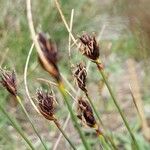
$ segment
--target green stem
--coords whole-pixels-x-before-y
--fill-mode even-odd
[[[26,110],[26,109],[23,104],[19,96],[17,94],[16,98],[19,103],[21,106],[24,113],[27,117],[34,131],[40,140],[45,149],[46,150],[48,150],[46,146],[38,132],[35,127],[27,111]]]
[[[69,139],[63,130],[60,126],[58,122],[56,121],[54,121],[55,124],[65,138],[73,149],[74,150],[76,150],[75,146],[73,144]]]
[[[85,92],[85,94],[87,98],[88,99],[101,125],[102,125],[103,128],[104,128],[104,130],[106,130],[102,121],[101,118],[99,117],[99,115],[92,101],[87,92]],[[108,140],[109,140],[110,143],[110,142],[114,150],[117,150],[117,148],[114,142],[111,140],[111,138],[108,136],[104,134],[103,134],[103,136],[107,142],[108,144]],[[108,140],[107,139],[108,139]]]
[[[105,141],[105,137],[104,139],[103,135],[99,134],[98,136],[100,141],[101,142],[103,147],[104,147],[105,150],[110,150],[107,145]]]
[[[124,114],[123,113],[123,112],[120,107],[115,97],[109,84],[106,78],[105,74],[103,70],[100,66],[101,65],[100,60],[98,60],[95,62],[100,73],[106,85],[111,96],[114,103],[118,110],[118,111],[120,114],[127,129],[128,130],[131,137],[135,145],[137,150],[139,149],[138,146],[138,145],[133,133],[132,132],[126,119]]]
[[[35,150],[32,144],[28,139],[21,129],[12,117],[10,116],[9,115],[3,108],[0,104],[0,109],[3,113],[8,119],[11,123],[13,126],[22,137],[26,142],[32,150]]]
[[[59,83],[58,81],[58,86],[59,90],[63,97],[65,102],[66,102],[67,106],[71,116],[72,120],[74,124],[74,126],[77,130],[83,143],[86,150],[90,150],[90,148],[86,140],[84,135],[81,130],[77,121],[77,119],[75,115],[74,114],[73,109],[72,111],[72,106],[71,106],[67,96],[67,94],[64,87],[63,83],[60,81]]]

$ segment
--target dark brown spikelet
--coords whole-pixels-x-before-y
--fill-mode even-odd
[[[39,109],[42,115],[47,119],[53,121],[57,120],[56,119],[54,115],[55,108],[54,106],[55,100],[53,95],[52,94],[52,93],[45,92],[41,90],[37,90],[37,100],[38,98]]]
[[[91,107],[89,103],[87,102],[89,101],[84,100],[81,98],[78,99],[78,103],[77,110],[78,108],[78,113],[77,117],[84,123],[88,126],[94,128],[97,126],[96,120],[95,120],[93,112]]]
[[[86,78],[87,74],[85,65],[83,63],[79,63],[77,66],[75,71],[74,74],[75,77],[79,88],[85,92],[87,92],[86,85]]]
[[[38,39],[40,47],[43,53],[44,57],[39,56],[39,61],[43,68],[51,75],[57,80],[60,80],[60,76],[59,71],[57,65],[57,49],[56,44],[55,44],[50,40],[48,40],[48,39],[44,33],[39,33],[38,35]]]
[[[99,48],[98,44],[94,35],[92,36],[89,35],[85,33],[86,34],[84,34],[79,38],[81,42],[80,51],[81,51],[83,55],[87,56],[89,58],[94,61],[98,59],[100,54],[99,53]]]
[[[8,92],[15,96],[17,95],[17,89],[16,78],[15,71],[11,71],[13,72],[9,71],[3,70],[1,72],[1,81],[0,81],[4,88],[5,87],[6,88]]]

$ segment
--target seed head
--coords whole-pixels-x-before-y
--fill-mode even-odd
[[[17,89],[16,78],[15,71],[9,72],[11,71],[2,70],[1,75],[1,81],[0,82],[3,86],[4,87],[6,88],[8,92],[15,96],[17,95]]]
[[[84,63],[79,63],[77,66],[75,71],[74,74],[75,77],[78,85],[80,89],[84,91],[85,92],[87,92],[86,85],[86,78],[87,74],[85,65],[82,64]]]
[[[85,33],[86,34],[84,34],[79,38],[81,42],[80,51],[81,51],[83,55],[87,56],[89,58],[94,61],[98,59],[99,57],[99,48],[98,44],[94,35],[92,36],[89,35]]]
[[[55,100],[53,95],[52,94],[52,93],[45,92],[41,90],[38,90],[37,92],[37,96],[39,107],[39,109],[42,115],[47,119],[53,121],[57,120],[56,119],[54,115],[55,107],[54,109]]]
[[[39,33],[38,35],[38,39],[40,47],[42,51],[44,57],[39,56],[39,61],[43,68],[49,73],[57,80],[60,80],[60,76],[59,71],[57,65],[57,49],[56,44],[55,44],[50,40],[48,40],[48,39],[44,33]]]
[[[78,113],[77,117],[84,123],[88,126],[94,128],[96,127],[94,126],[97,126],[96,120],[95,120],[93,112],[91,107],[89,103],[87,102],[89,101],[84,100],[81,98],[79,98],[78,101],[78,106],[77,107]]]

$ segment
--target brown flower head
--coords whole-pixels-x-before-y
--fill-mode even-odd
[[[79,63],[77,66],[76,71],[75,69],[74,75],[76,79],[78,85],[80,89],[84,91],[85,92],[87,92],[86,85],[86,78],[87,74],[85,65],[82,64],[84,63]]]
[[[5,87],[6,88],[8,92],[15,96],[17,95],[17,89],[16,78],[15,71],[9,72],[11,71],[2,70],[1,75],[1,81],[0,81],[4,88]]]
[[[90,127],[95,128],[95,127],[97,124],[95,119],[94,116],[92,109],[89,103],[87,102],[89,101],[84,100],[81,98],[78,99],[78,103],[77,110],[78,108],[78,113],[77,117],[85,124]]]
[[[45,92],[41,90],[38,90],[37,93],[37,97],[39,105],[39,109],[42,115],[47,119],[53,121],[57,120],[56,119],[54,115],[55,108],[54,107],[55,102],[54,97],[52,94],[52,93]]]
[[[86,34],[84,34],[79,38],[81,42],[80,51],[81,51],[83,55],[87,56],[89,58],[94,61],[98,59],[99,57],[99,47],[97,42],[95,36],[91,36],[85,33]]]
[[[50,40],[48,40],[48,39],[44,33],[40,33],[39,32],[38,37],[39,44],[43,53],[43,55],[44,57],[39,56],[39,59],[40,63],[45,70],[53,76],[56,80],[60,80],[60,76],[59,71],[57,65],[57,49],[56,44],[55,44]]]

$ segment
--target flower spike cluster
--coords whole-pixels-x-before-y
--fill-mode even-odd
[[[78,104],[77,109],[78,113],[77,117],[86,125],[92,128],[94,128],[98,129],[98,126],[95,119],[92,109],[89,103],[87,103],[89,102],[81,98],[78,99]]]
[[[37,90],[37,96],[39,107],[39,109],[42,115],[47,119],[51,121],[56,121],[56,119],[54,115],[55,110],[54,103],[55,105],[55,100],[53,95],[52,94],[52,93],[45,92],[42,90]]]
[[[85,65],[82,64],[84,63],[79,63],[77,66],[76,71],[75,69],[74,75],[75,77],[79,88],[85,92],[87,92],[86,85],[86,78],[87,74]]]
[[[44,33],[39,33],[38,35],[38,39],[40,47],[44,57],[39,56],[39,61],[43,68],[51,75],[57,80],[59,81],[60,79],[60,75],[57,65],[57,49],[56,44],[55,44],[50,40],[48,40],[48,39]]]
[[[100,53],[99,55],[99,47],[97,42],[95,36],[91,36],[85,33],[86,34],[84,34],[79,38],[81,42],[80,50],[82,53],[84,55],[94,61],[96,61],[99,57]]]
[[[0,81],[4,88],[5,87],[9,93],[15,96],[17,95],[17,89],[16,78],[15,71],[9,72],[11,71],[2,70],[1,75],[1,81]]]

